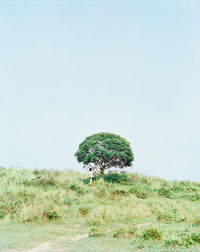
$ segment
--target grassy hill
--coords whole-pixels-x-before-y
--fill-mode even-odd
[[[54,252],[58,247],[60,251],[115,251],[156,250],[167,250],[188,248],[199,251],[200,247],[200,183],[181,181],[166,181],[158,178],[142,176],[137,174],[118,174],[112,173],[106,174],[104,184],[96,177],[90,189],[88,174],[80,174],[72,171],[62,172],[46,170],[0,169],[0,174],[0,250],[5,251],[11,249],[21,250],[36,246],[45,241],[54,240],[51,246]],[[50,251],[50,248],[46,249],[41,251]],[[80,240],[75,237],[82,237]]]

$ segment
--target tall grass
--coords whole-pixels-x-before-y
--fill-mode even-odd
[[[108,229],[112,231],[113,237],[118,238],[138,239],[145,244],[146,240],[156,240],[153,242],[160,242],[168,246],[184,246],[184,242],[188,247],[200,243],[198,230],[200,221],[200,183],[184,181],[179,182],[175,181],[166,181],[158,178],[142,176],[136,173],[130,174],[118,174],[114,173],[106,174],[104,184],[95,178],[92,189],[88,184],[88,174],[80,174],[73,171],[34,170],[14,169],[8,169],[0,168],[0,222],[9,223],[27,223],[64,222],[69,219],[81,219],[83,223],[91,229],[90,236],[95,237],[105,236]],[[136,228],[137,223],[150,223],[155,226],[147,228]],[[186,229],[189,231],[182,231]]]

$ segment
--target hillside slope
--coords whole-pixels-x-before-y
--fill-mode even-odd
[[[105,245],[105,241],[110,241],[113,246],[119,246],[123,244],[124,251],[129,251],[129,248],[136,248],[140,249],[145,248],[184,248],[182,247],[200,248],[200,183],[181,181],[183,182],[167,181],[158,178],[141,176],[137,174],[116,174],[114,173],[106,174],[104,183],[100,182],[98,178],[95,178],[92,188],[88,186],[89,180],[87,174],[81,174],[71,171],[63,172],[44,170],[5,169],[0,168],[0,221],[1,225],[27,225],[32,224],[45,225],[49,224],[64,225],[73,224],[80,225],[89,235],[86,242],[89,251],[103,251],[94,248],[94,240]],[[76,248],[71,245],[71,251],[76,251]],[[123,251],[120,247],[118,251]]]

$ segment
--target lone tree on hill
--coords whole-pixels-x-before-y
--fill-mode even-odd
[[[134,158],[134,156],[131,148],[129,142],[125,139],[117,135],[110,133],[100,133],[87,137],[79,146],[79,150],[74,154],[80,164],[81,162],[85,165],[87,165],[94,170],[95,174],[101,175],[100,176],[103,181],[104,171],[112,167],[119,168],[130,167]]]

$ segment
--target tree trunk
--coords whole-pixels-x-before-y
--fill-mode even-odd
[[[101,181],[104,182],[104,175],[102,173],[100,176]]]
[[[103,183],[104,181],[104,169],[101,169],[100,178]]]

